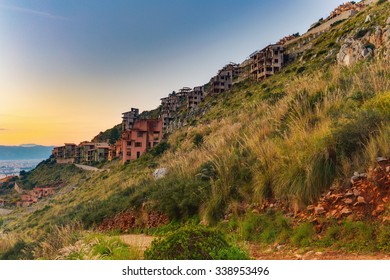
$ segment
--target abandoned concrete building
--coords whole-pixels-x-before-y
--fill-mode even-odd
[[[223,67],[221,70],[219,70],[217,75],[211,78],[210,83],[210,89],[209,93],[212,95],[222,93],[228,90],[232,87],[233,81],[235,78],[239,77],[241,73],[241,69],[239,64],[233,63],[231,62]]]
[[[203,102],[204,96],[204,86],[196,86],[198,87],[194,87],[193,90],[188,93],[187,98],[187,108],[191,110],[191,109],[195,109],[202,100]]]
[[[135,121],[133,128],[122,133],[122,137],[121,141],[122,145],[122,162],[124,163],[130,160],[134,160],[138,158],[147,151],[157,145],[162,139],[162,135],[163,127],[161,119],[149,119],[147,120],[139,120]]]
[[[108,159],[108,155],[110,147],[108,143],[99,143],[85,142],[81,142],[79,145],[67,143],[63,146],[53,148],[52,154],[56,159],[57,163],[89,163],[102,161]]]
[[[251,75],[253,79],[257,80],[261,80],[266,78],[272,75],[281,70],[284,65],[284,49],[283,45],[277,44],[272,44],[259,51],[257,51],[250,55],[251,61]]]
[[[161,117],[163,124],[163,129],[167,128],[170,122],[174,117],[176,113],[186,100],[188,93],[191,92],[191,88],[185,87],[181,89],[176,93],[175,91],[168,95],[168,97],[161,98]]]
[[[133,126],[135,121],[138,119],[139,115],[139,109],[137,108],[131,108],[131,110],[127,112],[122,113],[122,131],[125,131],[131,129]]]

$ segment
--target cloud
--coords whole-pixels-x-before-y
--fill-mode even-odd
[[[4,128],[0,128],[0,131],[5,131],[9,129]]]
[[[68,18],[56,15],[55,15],[45,12],[29,9],[18,7],[17,6],[0,4],[0,8],[14,11],[31,14],[47,18],[55,20],[69,20]]]

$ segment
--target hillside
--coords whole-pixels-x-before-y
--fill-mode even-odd
[[[48,158],[51,154],[53,147],[54,146],[52,146],[51,146],[29,145],[31,146],[0,146],[0,160],[14,160],[35,159],[41,159]]]
[[[137,160],[123,165],[116,162],[107,163],[104,171],[93,173],[79,170],[73,166],[59,165],[49,160],[21,179],[21,184],[48,184],[56,180],[65,185],[53,198],[41,200],[30,209],[16,209],[12,214],[2,217],[1,228],[10,235],[0,245],[0,250],[18,258],[93,258],[85,252],[91,232],[140,232],[159,235],[176,230],[186,224],[202,224],[220,230],[244,247],[249,241],[256,249],[252,256],[261,255],[258,250],[321,250],[374,254],[379,252],[381,257],[390,255],[390,196],[390,67],[390,2],[381,1],[354,16],[333,26],[330,30],[314,38],[302,38],[288,46],[289,64],[278,73],[259,83],[248,79],[235,85],[226,93],[207,98],[200,106],[201,114],[190,115],[182,114],[189,124],[176,130],[162,143]],[[153,171],[158,168],[167,168],[168,173],[163,179],[153,180]]]

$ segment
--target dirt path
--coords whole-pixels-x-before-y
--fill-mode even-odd
[[[157,237],[140,234],[129,234],[127,235],[121,235],[120,238],[124,243],[130,246],[138,247],[142,249],[143,251],[147,249],[151,245],[152,241]]]
[[[277,249],[272,247],[266,248],[261,247],[257,245],[250,245],[249,248],[251,257],[258,260],[264,259],[262,260],[390,260],[390,254],[378,253],[373,254],[355,253],[350,253],[342,251],[327,250],[321,251],[315,251],[311,250],[305,251],[301,249],[281,248]]]

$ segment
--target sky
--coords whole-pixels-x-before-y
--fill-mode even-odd
[[[61,145],[65,142],[77,143],[92,139],[96,134],[121,122],[121,113],[136,107],[142,111],[157,108],[161,98],[185,86],[192,87],[205,84],[228,62],[242,62],[253,52],[277,41],[284,36],[298,32],[302,34],[321,17],[326,17],[337,6],[346,1],[332,0],[274,0],[270,1],[246,0],[98,0],[91,1],[69,0],[64,1],[50,0],[0,0],[0,145],[17,145],[31,143],[46,145]]]

